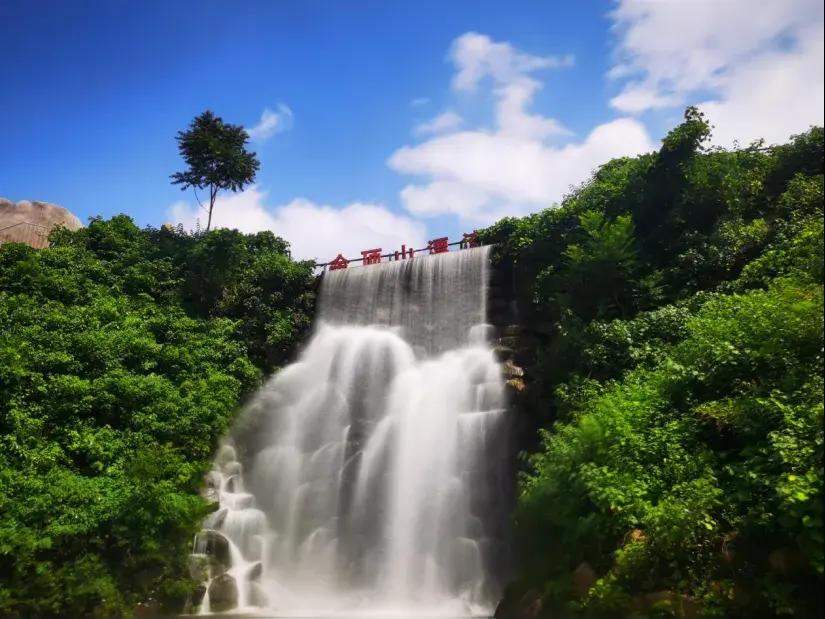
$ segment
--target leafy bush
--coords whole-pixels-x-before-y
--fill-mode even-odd
[[[822,489],[823,429],[822,387],[822,289],[780,285],[765,291],[714,297],[687,323],[687,338],[673,348],[652,368],[638,369],[585,404],[575,418],[543,434],[544,450],[532,457],[532,474],[524,478],[516,522],[533,545],[551,544],[550,548],[534,548],[544,570],[564,576],[584,560],[600,568],[604,582],[628,595],[665,590],[714,597],[713,603],[725,607],[724,581],[748,590],[751,610],[767,603],[778,613],[792,600],[803,617],[813,612],[823,568]],[[771,553],[783,553],[799,563],[786,571],[770,569]],[[598,592],[581,603],[603,611]],[[734,559],[722,561],[721,549]]]
[[[822,497],[823,437],[823,131],[818,127],[782,146],[766,148],[760,143],[733,152],[702,147],[711,129],[698,111],[689,108],[684,122],[667,136],[659,153],[609,162],[555,208],[521,219],[507,219],[482,232],[483,240],[496,243],[495,258],[502,267],[513,266],[523,315],[537,345],[531,396],[524,399],[539,427],[541,445],[526,461],[515,518],[522,559],[521,571],[506,593],[503,610],[538,598],[547,617],[566,612],[594,615],[812,616],[822,613],[823,559]]]
[[[209,508],[197,492],[219,435],[226,431],[244,394],[257,386],[263,373],[285,360],[308,323],[312,304],[311,266],[290,261],[287,244],[270,234],[246,235],[224,230],[193,236],[174,230],[140,229],[121,215],[108,221],[96,220],[77,232],[56,231],[49,249],[36,251],[17,243],[0,246],[0,616],[129,616],[138,605],[179,611],[190,586],[186,562],[194,532]]]

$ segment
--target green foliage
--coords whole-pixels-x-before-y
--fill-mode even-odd
[[[544,435],[545,449],[532,457],[532,474],[524,478],[516,521],[531,543],[551,546],[535,549],[543,570],[562,576],[583,560],[599,566],[607,582],[627,594],[665,589],[694,594],[720,580],[732,580],[750,588],[754,604],[782,605],[758,585],[761,580],[791,585],[803,617],[814,610],[817,576],[821,579],[823,550],[822,509],[822,289],[779,285],[769,290],[712,298],[688,322],[686,339],[674,347],[651,369],[637,369],[584,404],[579,415]],[[804,554],[808,565],[796,567],[800,573],[776,574],[765,568],[772,551]],[[626,542],[634,528],[644,532],[644,542]],[[728,565],[722,560],[722,548],[738,557]],[[627,559],[628,546],[633,547],[633,561]],[[563,561],[545,561],[548,555]]]
[[[207,110],[193,120],[188,130],[179,132],[177,138],[180,153],[188,167],[186,171],[174,173],[171,177],[173,184],[180,184],[184,190],[190,187],[201,189],[208,188],[210,195],[208,212],[209,216],[206,231],[210,229],[213,208],[218,192],[225,190],[238,191],[253,182],[260,165],[254,153],[247,152],[246,147],[249,136],[242,126],[225,123],[222,119]]]
[[[555,303],[561,313],[570,311],[583,318],[599,317],[616,313],[624,315],[628,312],[627,303],[632,300],[632,277],[637,264],[633,223],[629,215],[620,216],[609,222],[601,212],[587,211],[578,216],[582,235],[581,241],[569,244],[562,253],[563,265],[558,270],[551,266],[538,274],[536,285],[537,302]],[[587,295],[580,293],[587,290]]]
[[[243,396],[258,385],[262,373],[285,361],[308,323],[312,307],[312,266],[290,260],[286,243],[270,234],[247,235],[222,230],[195,236],[172,230],[139,229],[125,216],[93,221],[86,229],[54,232],[51,248],[37,251],[19,244],[0,245],[0,615],[6,617],[129,616],[138,604],[179,611],[189,583],[186,562],[194,532],[209,508],[197,492],[219,436],[226,431]]]
[[[555,208],[521,219],[507,219],[482,232],[483,240],[496,243],[495,260],[513,266],[522,310],[538,341],[530,402],[539,402],[534,419],[556,421],[539,431],[541,442],[522,477],[515,519],[523,566],[508,595],[520,598],[528,591],[539,592],[545,612],[596,615],[814,616],[822,613],[823,559],[823,131],[818,127],[784,145],[765,149],[762,144],[731,151],[702,147],[711,130],[698,110],[688,109],[684,123],[667,135],[659,153],[609,162]],[[597,574],[585,594],[574,586],[573,571],[586,562]]]

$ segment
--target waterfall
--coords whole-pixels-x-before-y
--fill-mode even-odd
[[[200,611],[216,610],[216,576],[231,592],[220,599],[248,611],[264,608],[269,615],[389,614],[490,616],[500,593],[499,577],[504,560],[510,475],[506,465],[509,442],[503,378],[490,345],[486,315],[488,247],[326,272],[320,286],[319,315],[315,331],[298,360],[272,377],[245,409],[216,458],[209,482],[221,506],[205,523],[193,555],[201,558],[222,547],[229,561],[227,574],[211,564]]]

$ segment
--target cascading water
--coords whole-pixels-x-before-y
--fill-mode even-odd
[[[475,249],[329,272],[323,276],[320,292],[320,314],[316,331],[297,362],[275,375],[247,407],[217,457],[209,482],[221,503],[196,540],[195,556],[215,555],[221,547],[229,565],[228,574],[210,568],[200,612],[214,611],[217,598],[244,610],[287,615],[377,614],[490,615],[499,594],[498,574],[504,561],[509,486],[507,421],[502,374],[488,343],[486,316],[488,248]]]

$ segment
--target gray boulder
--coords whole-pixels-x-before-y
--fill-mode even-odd
[[[207,555],[226,566],[231,566],[230,551],[229,541],[223,534],[218,531],[208,529],[204,529],[198,533],[196,545],[196,549],[197,553]]]
[[[263,607],[269,606],[269,602],[268,597],[261,585],[254,581],[250,586],[250,603],[252,606]]]
[[[209,596],[210,608],[211,612],[221,612],[233,609],[237,606],[238,598],[238,587],[234,578],[228,574],[222,574],[211,581],[208,591]]]
[[[256,561],[251,567],[248,572],[247,576],[248,580],[253,581],[259,581],[261,577],[262,573],[262,564],[260,561]]]

